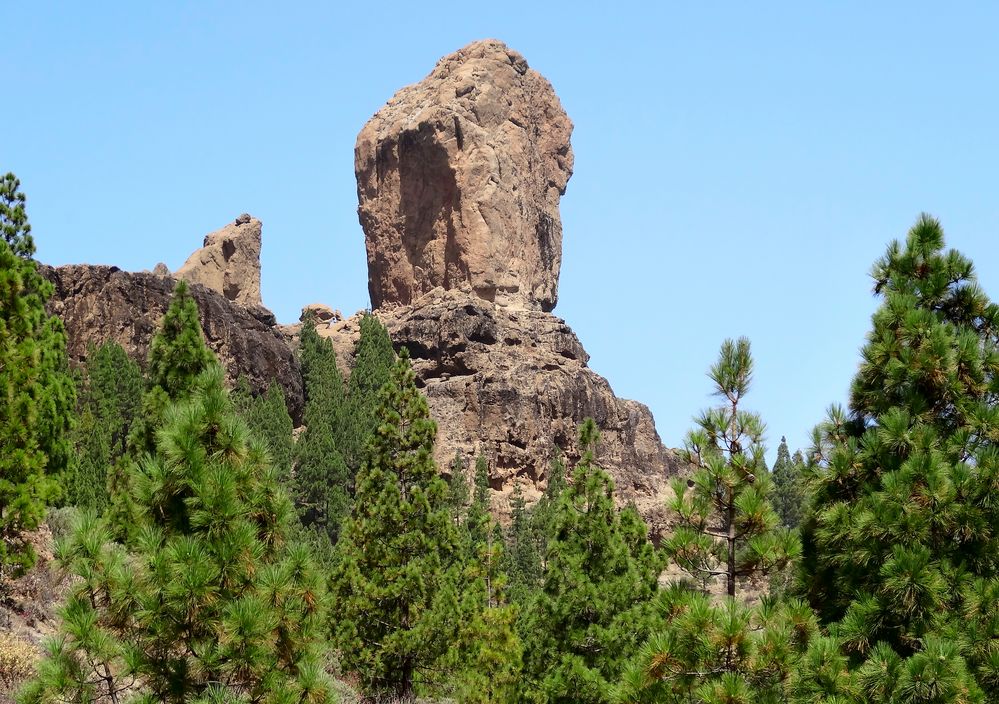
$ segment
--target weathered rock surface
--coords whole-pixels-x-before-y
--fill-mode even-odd
[[[316,323],[323,323],[338,322],[343,320],[343,315],[339,310],[335,310],[326,304],[318,303],[314,303],[303,306],[299,320],[304,322],[309,315],[313,316]]]
[[[649,408],[635,401],[617,399],[607,381],[587,367],[588,355],[566,322],[545,312],[504,308],[466,293],[436,289],[410,305],[375,311],[387,328],[396,347],[409,349],[418,379],[438,426],[436,461],[445,470],[457,451],[470,458],[482,453],[489,459],[494,507],[503,513],[515,484],[519,484],[528,501],[538,497],[547,481],[550,460],[556,447],[565,453],[570,465],[577,459],[577,426],[587,417],[595,418],[601,433],[597,459],[614,477],[621,501],[635,501],[649,518],[653,518],[667,489],[668,480],[680,467],[676,454],[662,446]],[[339,360],[348,371],[359,332],[360,314],[341,322],[317,327],[320,334],[332,340]]]
[[[359,216],[366,238],[372,308],[411,303],[436,287],[466,291],[480,298],[514,308],[551,310],[556,306],[562,232],[558,202],[572,173],[571,124],[548,80],[530,68],[522,56],[495,39],[474,43],[440,60],[432,73],[419,83],[400,90],[361,130],[355,146],[355,170],[358,182]]]
[[[81,363],[86,359],[89,344],[98,345],[108,340],[115,340],[140,364],[145,365],[148,346],[171,300],[175,279],[146,272],[130,273],[111,266],[71,265],[54,268],[43,265],[42,272],[56,287],[49,304],[50,312],[60,316],[66,328],[68,353],[72,362]],[[243,306],[200,284],[194,284],[189,288],[199,307],[202,325],[208,345],[220,359],[231,382],[245,375],[253,389],[263,392],[275,379],[283,386],[292,417],[300,423],[303,403],[302,378],[297,358],[274,327],[274,315],[261,306]]]
[[[183,266],[175,273],[176,277],[194,283],[198,283],[221,294],[230,301],[249,306],[262,306],[260,286],[260,260],[262,229],[261,221],[243,213],[232,223],[215,232],[205,235],[203,247],[191,254]]]

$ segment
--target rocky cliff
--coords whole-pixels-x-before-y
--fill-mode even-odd
[[[400,91],[361,129],[355,149],[360,221],[365,233],[372,303],[397,347],[407,347],[439,428],[436,458],[443,469],[458,452],[489,457],[495,509],[502,512],[516,483],[529,499],[540,495],[555,451],[575,458],[577,426],[591,416],[602,431],[597,460],[614,476],[621,499],[635,501],[659,533],[663,527],[657,516],[670,477],[680,469],[676,455],[661,444],[650,410],[638,402],[616,398],[608,382],[587,366],[588,355],[566,322],[550,313],[557,300],[563,234],[557,205],[572,172],[571,125],[550,84],[500,41],[479,41],[441,60],[427,79]],[[79,265],[45,270],[57,289],[50,308],[66,322],[71,358],[82,362],[90,344],[113,338],[140,361],[168,303],[177,276],[192,281],[206,337],[233,379],[244,374],[259,391],[276,378],[284,388],[293,417],[299,422],[303,403],[301,373],[294,354],[298,325],[278,326],[259,300],[260,221],[244,216],[209,237],[178,272],[130,273],[111,267]],[[361,317],[346,318],[329,306],[309,304],[323,335],[331,339],[348,374]]]
[[[114,339],[140,364],[145,364],[149,344],[169,304],[176,279],[168,273],[126,272],[115,267],[83,264],[58,267],[43,267],[43,273],[56,287],[48,309],[63,320],[67,333],[68,352],[72,363],[83,363],[90,347]],[[248,305],[230,299],[221,291],[194,282],[190,289],[199,307],[202,325],[208,345],[218,356],[231,382],[245,376],[254,390],[263,391],[275,380],[284,388],[292,418],[301,421],[303,404],[302,379],[298,360],[275,327],[275,318],[271,312],[259,305]],[[256,282],[259,293],[259,220],[257,224],[256,274],[248,279]]]
[[[365,232],[372,304],[397,346],[409,348],[418,377],[439,427],[437,460],[445,468],[456,452],[488,456],[497,508],[518,482],[528,497],[537,496],[545,484],[550,460],[556,448],[574,459],[578,425],[587,417],[594,417],[602,434],[597,458],[614,476],[621,498],[642,504],[650,517],[679,466],[676,455],[662,445],[649,410],[641,403],[617,398],[606,380],[587,367],[588,355],[567,323],[549,312],[557,302],[562,235],[558,205],[572,171],[571,124],[550,84],[517,53],[494,39],[474,43],[440,60],[427,79],[399,91],[360,131],[355,150],[360,222]],[[360,318],[325,322],[319,332],[331,338],[348,368]]]

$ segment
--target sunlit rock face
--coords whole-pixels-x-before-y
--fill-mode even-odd
[[[559,200],[572,173],[571,123],[550,83],[528,65],[523,57],[497,40],[478,41],[440,60],[428,77],[397,92],[360,131],[355,148],[360,220],[366,236],[371,303],[374,308],[409,303],[437,287],[463,291],[505,307],[551,311],[557,303],[562,240]]]

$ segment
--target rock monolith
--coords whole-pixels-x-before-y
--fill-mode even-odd
[[[361,130],[354,147],[360,220],[366,236],[370,295],[373,308],[409,304],[435,288],[463,291],[506,308],[552,310],[557,302],[562,240],[559,200],[573,171],[573,156],[570,144],[572,125],[550,83],[528,65],[523,56],[495,40],[477,41],[441,59],[426,79],[398,91]]]

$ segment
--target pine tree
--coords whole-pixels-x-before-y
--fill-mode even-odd
[[[834,407],[816,432],[807,470],[812,501],[802,529],[805,550],[802,573],[803,589],[840,644],[864,690],[883,692],[882,702],[969,702],[999,699],[999,626],[994,599],[999,562],[999,441],[999,308],[978,288],[972,262],[954,250],[946,251],[940,223],[924,214],[909,232],[905,243],[893,242],[873,269],[874,293],[882,297],[851,390],[849,411]]]
[[[155,434],[161,426],[165,409],[173,402],[181,400],[189,394],[197,378],[216,361],[204,340],[197,304],[190,294],[186,282],[178,281],[174,289],[172,300],[157,332],[151,340],[146,371],[147,389],[143,397],[141,414],[133,425],[128,442],[128,454],[133,458],[139,458],[145,453],[154,453],[156,446]]]
[[[440,686],[448,673],[441,665],[457,636],[459,606],[457,588],[461,568],[458,537],[447,503],[447,487],[432,458],[437,425],[431,420],[426,400],[418,391],[408,355],[404,350],[380,394],[379,425],[356,480],[357,495],[337,547],[338,559],[331,581],[335,602],[333,632],[345,667],[356,674],[367,694],[392,693],[406,700],[416,692]]]
[[[460,592],[461,625],[452,652],[450,668],[456,672],[455,693],[461,702],[499,703],[516,701],[522,664],[522,646],[515,629],[518,610],[509,600],[505,567],[503,532],[490,513],[489,462],[480,454],[475,461],[474,490],[471,501],[459,525],[459,542],[464,568],[458,587]]]
[[[535,532],[532,527],[530,516],[519,484],[515,484],[511,505],[511,522],[508,536],[506,540],[507,548],[504,552],[505,570],[510,582],[510,597],[512,602],[523,606],[537,593],[541,584],[541,559]]]
[[[352,477],[359,469],[366,446],[376,432],[378,420],[379,394],[382,387],[389,381],[396,356],[388,331],[375,315],[367,312],[360,321],[360,334],[355,352],[355,362],[349,378],[347,393],[349,410],[346,422],[341,424],[342,452]]]
[[[344,383],[331,342],[319,336],[312,319],[306,319],[301,336],[301,358],[305,390],[304,430],[295,448],[295,498],[303,525],[324,534],[332,543],[337,540],[343,520],[349,512],[353,487],[353,476],[341,451],[341,426],[347,422]]]
[[[65,482],[65,501],[69,504],[100,512],[106,509],[110,501],[108,485],[109,471],[125,454],[130,430],[134,419],[139,416],[142,399],[143,380],[140,368],[115,341],[107,341],[99,347],[90,349],[84,371],[78,383],[78,423],[73,435],[75,457]]]
[[[281,387],[276,381],[271,383],[266,392],[255,396],[251,393],[247,380],[242,378],[231,396],[237,411],[253,435],[264,443],[270,455],[272,467],[276,470],[283,484],[290,481],[294,446],[293,432],[294,426],[287,409],[285,396]]]
[[[138,507],[134,505],[134,484],[144,472],[143,459],[156,453],[156,434],[162,428],[165,411],[171,404],[185,400],[190,394],[196,381],[201,374],[218,363],[204,341],[197,304],[189,293],[186,282],[179,280],[174,289],[172,299],[158,330],[151,340],[146,373],[146,389],[143,395],[139,415],[133,420],[126,443],[125,457],[113,466],[110,476],[109,487],[111,502],[108,524],[119,538],[139,525]]]
[[[0,181],[0,369],[0,588],[8,575],[15,575],[34,564],[35,556],[25,534],[37,527],[43,517],[46,504],[56,499],[59,493],[58,477],[66,469],[70,455],[69,437],[75,392],[68,368],[62,323],[55,317],[47,315],[44,307],[54,288],[41,276],[32,257],[35,250],[25,209],[26,200],[17,178],[9,172]]]
[[[24,260],[31,259],[36,251],[26,210],[26,196],[20,189],[20,182],[13,173],[7,172],[0,180],[0,235],[8,246],[12,254]]]
[[[543,568],[548,552],[547,548],[549,540],[557,532],[557,509],[561,497],[566,488],[566,468],[565,457],[561,449],[555,446],[550,461],[546,487],[541,497],[530,513],[531,523]]]
[[[548,543],[542,590],[528,608],[521,630],[525,644],[523,700],[554,704],[610,701],[614,684],[618,681],[628,657],[633,654],[648,634],[660,565],[647,536],[645,525],[632,507],[619,513],[614,505],[613,482],[595,463],[596,425],[589,419],[580,428],[582,456],[573,473],[571,484],[561,494],[554,512],[554,530]]]
[[[759,606],[752,607],[729,597],[719,600],[680,583],[662,591],[656,603],[662,624],[639,650],[615,694],[615,700],[623,704],[656,704],[660,702],[697,702],[701,704],[777,704],[785,701],[785,689],[795,674],[801,654],[817,630],[815,616],[803,601],[784,602],[766,597]]]
[[[59,548],[59,559],[76,577],[61,615],[61,633],[49,642],[37,679],[24,690],[20,701],[30,703],[56,701],[121,701],[125,696],[147,702],[330,701],[330,685],[320,666],[321,636],[325,626],[323,581],[306,550],[285,543],[293,508],[281,489],[262,444],[253,441],[231,405],[220,368],[213,366],[188,384],[186,400],[165,407],[153,454],[146,455],[130,489],[139,524],[122,545],[114,542],[106,520],[87,515],[76,533]]]
[[[460,451],[457,451],[450,465],[447,481],[448,487],[448,503],[454,525],[460,530],[464,530],[464,525],[467,518],[468,506],[470,499],[470,493],[466,473],[466,462]]]
[[[771,472],[772,480],[771,500],[783,526],[790,528],[796,528],[800,521],[804,498],[802,483],[800,474],[803,462],[800,458],[800,454],[796,452],[797,461],[792,458],[787,447],[786,438],[782,437],[778,448],[777,457]]]
[[[487,542],[492,530],[492,520],[490,510],[490,489],[488,460],[482,455],[478,455],[475,462],[474,487],[471,505],[469,506],[466,527],[473,552],[479,546]]]
[[[735,598],[739,580],[781,569],[801,551],[797,539],[785,529],[778,527],[779,519],[769,501],[770,479],[763,462],[764,448],[762,444],[764,426],[758,415],[741,409],[740,405],[751,384],[753,363],[748,339],[742,338],[737,341],[727,340],[723,343],[718,362],[711,367],[709,375],[715,385],[714,394],[724,399],[724,405],[703,412],[697,419],[698,428],[690,432],[685,442],[685,457],[696,468],[691,479],[678,477],[671,483],[675,496],[670,505],[678,520],[678,527],[666,543],[667,554],[706,589],[718,576],[724,578],[727,595]]]
[[[752,704],[756,702],[780,702],[797,658],[816,629],[815,618],[806,604],[769,599],[757,608],[751,608],[735,598],[741,581],[766,577],[787,565],[801,550],[794,535],[782,528],[769,500],[770,477],[763,462],[763,424],[758,416],[739,407],[751,385],[753,364],[748,339],[723,343],[718,361],[708,373],[726,405],[703,412],[697,420],[699,427],[688,434],[685,455],[695,468],[692,478],[673,481],[675,497],[671,505],[680,523],[666,543],[666,551],[694,582],[680,583],[663,593],[658,604],[661,621],[628,670],[616,697],[619,702],[702,702],[706,704]],[[707,592],[717,577],[723,578],[727,596],[716,604]]]
[[[456,672],[455,693],[459,701],[469,704],[496,704],[517,702],[521,674],[523,651],[521,641],[516,631],[518,608],[508,601],[506,576],[503,570],[503,536],[499,524],[489,519],[489,529],[476,547],[474,556],[467,562],[461,592],[461,625],[453,650],[453,668]]]

